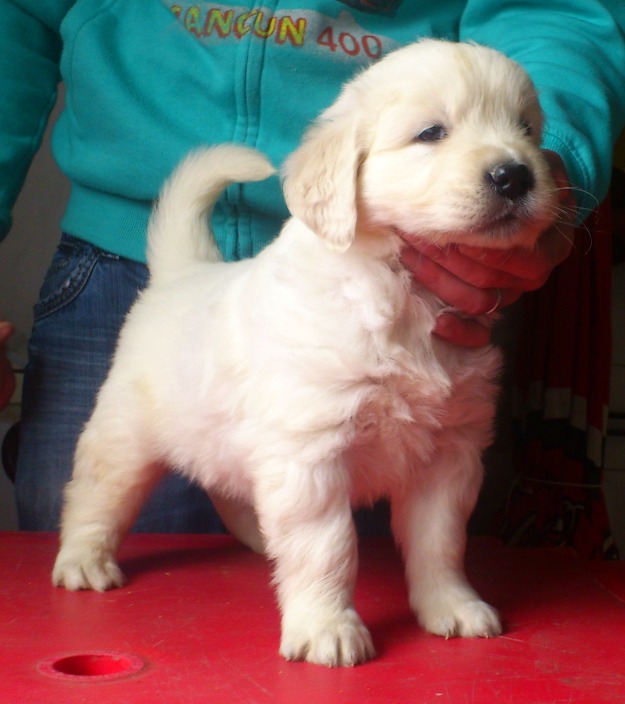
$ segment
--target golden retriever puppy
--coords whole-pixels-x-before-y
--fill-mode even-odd
[[[556,210],[555,188],[539,147],[542,120],[536,93],[525,71],[504,56],[484,47],[428,40],[395,51],[348,83],[334,104],[322,114],[284,166],[284,193],[292,216],[274,241],[252,260],[224,264],[206,223],[214,202],[228,183],[264,179],[274,172],[264,155],[232,144],[189,155],[165,187],[149,227],[150,283],[128,316],[110,372],[77,447],[73,477],[66,491],[59,553],[52,581],[67,588],[104,590],[123,583],[115,553],[153,485],[173,466],[211,492],[254,507],[266,552],[275,565],[275,581],[282,620],[281,655],[330,666],[359,664],[375,654],[370,634],[352,605],[358,554],[351,508],[387,496],[392,506],[392,530],[405,559],[410,604],[425,630],[445,636],[494,636],[501,632],[499,616],[469,585],[463,571],[466,525],[482,481],[481,453],[491,440],[500,358],[495,348],[460,349],[430,334],[444,304],[427,291],[416,287],[398,258],[406,235],[425,238],[443,247],[456,242],[492,247],[533,246]]]

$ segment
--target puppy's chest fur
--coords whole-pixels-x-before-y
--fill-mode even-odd
[[[313,332],[317,347],[330,352],[325,363],[308,365],[304,385],[311,384],[330,398],[327,409],[320,405],[318,411],[327,418],[327,427],[341,427],[342,458],[352,478],[353,498],[356,503],[370,501],[407,481],[413,481],[415,472],[425,472],[440,453],[456,446],[466,447],[467,440],[479,449],[490,444],[500,358],[499,351],[491,347],[475,350],[457,348],[434,338],[432,332],[441,303],[427,290],[415,291],[409,276],[394,255],[377,259],[355,251],[320,262],[326,299],[324,306],[315,306],[306,327]],[[306,309],[305,301],[318,294],[308,289],[298,303],[300,310]]]
[[[401,488],[404,483],[413,482],[417,473],[425,482],[429,472],[443,454],[461,452],[470,445],[480,451],[492,442],[492,423],[497,393],[496,378],[500,363],[500,353],[492,347],[478,351],[454,349],[444,343],[433,340],[429,331],[418,330],[419,335],[411,335],[412,351],[404,348],[396,359],[386,359],[379,377],[372,380],[350,422],[350,439],[343,457],[351,475],[355,503],[367,502]],[[388,372],[388,364],[396,364],[396,370]]]

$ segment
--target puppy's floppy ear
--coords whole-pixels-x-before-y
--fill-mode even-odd
[[[286,161],[284,167],[284,193],[287,205],[292,215],[298,218],[326,242],[331,249],[342,252],[348,249],[354,239],[357,219],[357,177],[364,150],[363,145],[359,144],[357,120],[354,114],[351,120],[341,113],[333,119],[326,113],[307,133],[302,144]]]

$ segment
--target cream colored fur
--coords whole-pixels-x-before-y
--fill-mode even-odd
[[[352,605],[358,553],[350,508],[385,496],[391,500],[393,532],[405,558],[410,603],[424,629],[445,636],[493,636],[501,632],[499,617],[468,584],[463,571],[466,522],[474,506],[482,478],[481,452],[490,442],[500,359],[495,348],[461,349],[437,340],[431,333],[443,304],[427,291],[416,288],[398,257],[406,233],[439,243],[464,242],[495,247],[532,246],[554,213],[554,188],[538,146],[542,122],[536,96],[527,76],[517,65],[489,49],[426,40],[397,51],[355,78],[312,128],[284,167],[284,191],[292,216],[274,242],[252,260],[223,264],[205,222],[217,195],[229,182],[262,179],[274,171],[262,155],[238,146],[223,146],[191,154],[165,187],[149,227],[150,284],[132,310],[122,332],[112,368],[78,444],[73,478],[67,487],[59,554],[52,574],[55,585],[103,590],[123,583],[114,555],[151,487],[172,466],[226,502],[255,508],[263,539],[255,537],[254,521],[239,529],[258,548],[263,546],[275,565],[275,581],[282,618],[281,654],[329,666],[358,664],[375,654],[370,635]],[[534,185],[515,202],[496,193],[485,176],[497,163],[525,163]],[[431,142],[418,136],[437,123],[445,126],[445,137]],[[227,518],[236,528],[237,512]]]

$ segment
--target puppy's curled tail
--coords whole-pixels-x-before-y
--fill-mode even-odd
[[[264,180],[276,171],[265,156],[256,150],[241,146],[225,144],[216,147],[201,149],[191,153],[176,169],[163,188],[149,222],[147,259],[152,279],[165,279],[178,274],[189,264],[199,261],[221,261],[222,257],[209,226],[210,217],[215,203],[221,193],[232,183]]]

